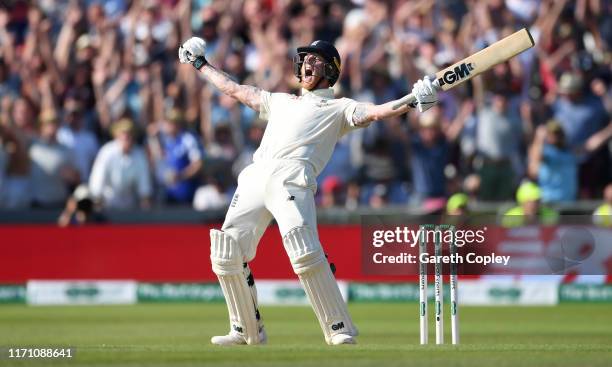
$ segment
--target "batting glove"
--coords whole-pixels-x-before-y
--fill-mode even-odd
[[[419,112],[423,112],[429,109],[435,105],[438,101],[437,91],[436,88],[431,81],[427,75],[422,79],[417,81],[413,86],[411,93],[416,99]]]
[[[180,46],[178,51],[179,61],[182,63],[187,64],[188,63],[193,65],[198,70],[208,63],[205,58],[206,42],[202,38],[196,37],[192,37]]]

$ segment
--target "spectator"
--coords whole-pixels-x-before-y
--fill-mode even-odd
[[[612,227],[612,183],[608,183],[604,190],[604,202],[594,211],[593,215],[593,219],[594,223],[600,226],[605,227]]]
[[[352,133],[344,135],[337,143],[328,163],[317,178],[317,183],[320,188],[321,200],[321,204],[325,207],[334,206],[342,204],[342,198],[346,185],[358,177],[358,168],[363,158],[361,152],[359,145],[361,144],[361,135],[359,130]]]
[[[44,110],[40,116],[40,138],[35,139],[29,149],[29,155],[32,163],[31,170],[32,202],[35,207],[52,208],[59,208],[63,206],[65,201],[68,196],[69,188],[74,186],[80,182],[80,177],[71,158],[69,150],[57,141],[56,136],[58,129],[58,120],[54,110]]]
[[[341,201],[340,196],[342,192],[342,188],[343,184],[341,179],[338,176],[328,175],[321,186],[321,201],[320,205],[325,208],[333,207],[338,205]]]
[[[267,122],[263,120],[257,119],[248,129],[246,140],[241,152],[233,164],[232,169],[233,174],[236,179],[241,171],[252,162],[254,153],[261,143]]]
[[[346,195],[345,206],[347,210],[352,211],[356,210],[359,204],[360,190],[361,189],[357,182],[352,181],[347,184]]]
[[[57,138],[58,142],[70,150],[72,159],[75,163],[80,175],[81,182],[86,182],[88,181],[92,165],[99,148],[97,137],[91,132],[84,128],[83,111],[80,102],[75,99],[67,99],[64,105],[64,124],[58,131]]]
[[[453,215],[457,216],[464,215],[468,213],[468,208],[469,198],[466,194],[462,193],[456,193],[451,196],[447,202],[446,209],[446,215]]]
[[[378,209],[383,208],[390,203],[390,186],[380,183],[374,185],[371,189],[370,196],[369,195],[368,205],[373,208]]]
[[[18,76],[10,72],[9,67],[3,57],[0,57],[0,99],[3,99],[4,97],[8,97],[12,99],[19,95],[19,86],[20,82]]]
[[[464,192],[468,195],[470,201],[476,201],[479,195],[480,185],[480,176],[473,173],[465,177],[462,187]]]
[[[462,112],[448,125],[442,128],[440,112],[440,108],[434,108],[419,116],[417,133],[411,136],[411,156],[410,160],[413,180],[415,198],[416,202],[445,197],[446,193],[446,184],[445,169],[449,161],[450,143],[455,141],[459,135],[468,116],[473,108],[469,102],[462,107]]]
[[[604,127],[610,119],[607,113],[600,98],[593,95],[584,93],[584,86],[583,79],[579,74],[566,72],[562,74],[558,82],[558,98],[552,106],[555,118],[560,123],[567,135],[567,142],[571,147],[576,148],[585,144],[588,138]]]
[[[26,144],[23,137],[16,133],[14,129],[0,124],[0,149],[4,154],[5,167],[3,183],[0,193],[0,208],[13,209],[26,208],[30,206],[32,193],[30,182],[30,160]]]
[[[445,193],[459,191],[458,182],[470,183],[469,199],[509,200],[528,163],[526,157],[534,135],[533,121],[545,121],[554,116],[566,134],[567,151],[574,155],[578,169],[578,198],[599,198],[603,187],[612,177],[612,161],[602,132],[612,110],[610,55],[611,5],[600,1],[397,1],[336,1],[326,0],[258,1],[158,0],[65,1],[17,2],[9,9],[0,9],[0,124],[6,129],[0,135],[6,163],[0,203],[1,208],[23,208],[31,205],[29,145],[38,139],[36,115],[52,108],[63,121],[57,140],[69,148],[83,183],[88,179],[97,144],[110,139],[112,122],[128,115],[142,131],[154,130],[170,108],[179,109],[185,127],[206,150],[206,177],[215,177],[224,197],[230,195],[236,179],[229,168],[246,163],[261,140],[263,126],[253,127],[257,116],[251,109],[214,94],[205,81],[175,61],[177,44],[196,33],[207,40],[212,62],[241,82],[280,92],[298,92],[291,64],[294,47],[322,38],[335,43],[344,61],[337,94],[359,99],[382,100],[406,93],[411,81],[434,72],[502,38],[520,27],[529,27],[537,46],[471,81],[441,94],[435,144],[424,149],[419,125],[411,130],[414,114],[377,124],[339,144],[328,167],[339,168],[321,174],[320,187],[329,175],[341,177],[340,187],[332,179],[333,205],[395,205],[407,202],[409,182],[413,183],[415,202],[424,197],[439,197],[438,204],[445,202]],[[432,153],[444,145],[438,160],[456,168],[453,176],[441,177],[443,167],[427,165]],[[166,195],[165,184],[156,191],[163,206]],[[543,200],[548,200],[548,184],[541,182]],[[453,142],[456,131],[461,131],[460,150]],[[485,91],[494,91],[492,99],[484,101]],[[599,149],[586,148],[595,142]],[[551,178],[561,173],[553,170]]]
[[[422,114],[419,118],[417,132],[412,136],[411,145],[411,166],[413,178],[414,193],[418,199],[423,200],[430,198],[437,198],[444,197],[446,193],[446,181],[444,173],[444,169],[448,161],[448,153],[449,147],[445,137],[442,133],[439,118],[440,118],[434,111]]]
[[[112,129],[114,139],[102,147],[94,163],[89,183],[92,197],[97,201],[101,201],[104,208],[117,209],[131,209],[138,208],[147,209],[151,206],[152,187],[148,162],[143,149],[134,142],[135,127],[130,119],[123,119],[114,123]]]
[[[455,225],[458,229],[470,223],[470,221],[475,219],[475,215],[469,215],[471,214],[469,206],[471,201],[469,196],[463,192],[459,192],[452,195],[448,200],[446,204],[446,209],[442,219],[444,223]]]
[[[516,195],[516,200],[519,205],[510,209],[503,215],[502,224],[505,227],[516,227],[539,224],[550,225],[554,224],[558,221],[559,213],[553,209],[541,204],[542,195],[539,186],[532,182],[527,181],[521,184],[518,189]]]
[[[25,142],[37,135],[36,126],[35,109],[31,102],[24,98],[19,98],[13,103],[11,116],[12,118],[12,124],[18,133]]]
[[[553,106],[554,116],[560,123],[566,134],[568,145],[573,149],[579,149],[585,145],[588,139],[603,128],[610,119],[600,98],[591,94],[585,94],[583,79],[580,75],[573,73],[564,73],[559,80],[558,97]],[[609,152],[601,151],[594,151],[589,154],[579,156],[579,186],[582,192],[581,196],[587,198],[593,197],[601,189],[608,180],[610,161]]]
[[[178,110],[172,109],[161,123],[162,130],[157,137],[157,141],[150,141],[160,144],[156,149],[149,148],[153,156],[157,179],[165,194],[166,203],[173,203],[190,204],[199,183],[198,181],[203,165],[203,155],[197,139],[194,135],[184,129],[181,115]]]
[[[522,139],[522,123],[515,109],[510,108],[508,96],[500,91],[492,94],[488,101],[479,103],[476,131],[476,149],[479,157],[477,167],[481,181],[479,195],[479,199],[486,201],[501,201],[511,198],[515,185],[516,180],[521,174],[511,160],[516,157],[520,157],[520,146]]]
[[[578,186],[577,161],[579,156],[592,153],[597,150],[612,137],[612,123],[589,137],[583,146],[576,147],[574,150],[570,150],[565,141],[564,131],[557,121],[551,120],[544,126],[539,127],[530,151],[529,160],[529,173],[532,178],[537,179],[542,189],[542,199],[544,203],[575,200]]]
[[[207,161],[206,173],[211,176],[214,176],[219,185],[223,187],[229,187],[233,180],[232,164],[238,156],[239,151],[237,145],[236,133],[237,129],[233,129],[228,123],[222,123],[214,127],[213,138],[206,147]]]
[[[529,175],[538,182],[541,188],[542,196],[542,202],[547,203],[569,201],[575,200],[577,191],[577,160],[574,154],[567,145],[563,129],[557,121],[551,120],[545,125],[540,126],[536,132],[534,140],[529,152]]]
[[[396,186],[398,174],[397,167],[393,164],[393,160],[391,148],[391,137],[383,133],[377,135],[372,143],[366,146],[363,158],[363,163],[361,167],[363,188],[361,193],[362,195],[362,202],[369,204],[376,203],[375,205],[381,206],[388,201],[391,187]]]
[[[230,202],[228,195],[225,194],[225,189],[221,183],[213,177],[208,177],[207,184],[198,188],[194,195],[193,206],[195,210],[201,211],[226,209]]]

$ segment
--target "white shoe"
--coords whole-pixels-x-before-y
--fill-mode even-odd
[[[213,336],[211,339],[211,343],[217,345],[222,345],[226,346],[231,345],[246,345],[246,339],[237,333],[231,332],[227,335],[217,336]],[[259,333],[259,344],[267,344],[267,335],[263,327]]]
[[[346,334],[337,334],[332,336],[330,341],[330,345],[353,344],[357,343],[355,338],[353,336]]]

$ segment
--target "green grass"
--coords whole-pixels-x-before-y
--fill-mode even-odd
[[[319,327],[310,309],[303,307],[263,307],[262,311],[269,336],[269,344],[264,346],[217,347],[209,344],[210,336],[227,332],[226,310],[224,304],[149,304],[134,306],[76,307],[34,307],[11,305],[0,306],[0,346],[76,346],[77,352],[73,360],[10,360],[0,356],[0,365],[23,366],[29,365],[112,366],[318,366],[443,366],[574,366],[587,367],[612,365],[612,305],[575,304],[550,307],[465,307],[460,310],[462,345],[418,346],[418,321],[417,304],[351,304],[350,308],[361,333],[358,345],[334,347],[325,346]]]

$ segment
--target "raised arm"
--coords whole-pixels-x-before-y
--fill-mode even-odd
[[[610,121],[608,125],[594,134],[585,142],[584,149],[589,153],[597,150],[608,141],[612,138],[612,121]]]
[[[546,134],[547,134],[545,125],[540,125],[536,130],[535,136],[532,144],[529,149],[528,156],[528,175],[534,180],[538,178],[539,170],[542,161],[544,144],[545,144]]]
[[[254,110],[259,112],[261,101],[261,89],[251,86],[238,84],[230,76],[214,67],[208,63],[205,57],[206,42],[202,39],[197,37],[192,37],[183,44],[179,49],[179,59],[181,63],[187,63],[191,64],[203,74],[208,81],[225,94],[248,106]]]
[[[207,80],[225,94],[248,106],[254,110],[259,111],[261,100],[261,89],[253,86],[237,84],[229,75],[207,63],[203,67],[198,70],[205,76]]]
[[[411,108],[417,107],[420,112],[423,112],[434,106],[438,101],[436,88],[427,76],[415,83],[411,92],[415,100],[413,103],[406,103],[406,97],[388,102],[383,104],[377,105],[370,103],[359,103],[356,107],[352,117],[353,125],[360,126],[366,125],[373,121],[386,119],[406,113]]]

